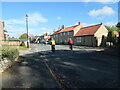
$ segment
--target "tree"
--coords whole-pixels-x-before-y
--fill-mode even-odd
[[[113,27],[107,26],[106,27],[109,32],[108,34],[107,41],[110,42],[110,46],[111,44],[112,42],[115,46],[118,42],[118,39],[114,33],[112,32],[115,31],[120,32],[120,30],[117,26],[116,28],[117,24],[116,26],[111,26]]]
[[[111,26],[106,26],[107,30],[110,31],[119,31],[119,29],[115,26],[109,27]]]
[[[118,41],[118,45],[120,45],[120,22],[118,22],[116,26],[119,30],[119,34]]]
[[[19,39],[27,39],[28,36],[27,33],[23,33],[25,34],[20,35]]]

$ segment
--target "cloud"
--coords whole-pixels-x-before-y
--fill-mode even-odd
[[[105,25],[108,26],[114,26],[118,23],[116,22],[106,22]]]
[[[35,13],[30,13],[28,14],[29,16],[28,20],[29,18],[29,23],[32,25],[38,25],[38,23],[44,23],[48,22],[48,19],[44,17],[38,12],[33,12]]]
[[[19,38],[20,35],[24,33],[28,33],[27,32],[25,27],[20,27],[8,25],[5,27],[5,30],[7,30],[10,36],[10,37],[14,37],[12,36]],[[40,35],[46,32],[50,32],[50,29],[49,29],[45,27],[37,27],[33,28],[29,28],[28,32],[29,30],[29,35],[36,35],[36,34]]]
[[[96,25],[92,23],[93,24],[89,24],[81,22],[81,25],[84,27],[91,26],[92,25]],[[74,24],[74,25],[78,25],[78,22]]]
[[[44,23],[48,22],[48,19],[44,17],[38,12],[34,12],[32,13],[28,13],[28,23],[32,26],[38,25],[40,23]],[[19,24],[25,25],[25,17],[24,17],[17,19],[13,19],[5,20],[5,23],[9,25],[10,23],[10,25]]]
[[[8,24],[13,24],[11,25],[16,24],[24,24],[24,20],[22,19],[8,19],[10,20],[5,20],[5,23]]]
[[[8,32],[10,36],[11,38],[11,36],[18,37],[22,34],[25,33],[26,33],[25,20],[26,20],[25,17],[22,17],[18,19],[13,19],[5,20],[5,28]],[[38,12],[34,12],[32,13],[28,13],[28,22],[30,27],[29,28],[29,33],[31,34],[35,34],[37,31],[37,33],[42,32],[37,30],[43,30],[41,31],[45,30],[44,31],[49,29],[45,28],[39,28],[39,24],[41,23],[45,23],[48,22],[48,19],[44,17]]]
[[[13,37],[18,37],[22,34],[27,32],[26,31],[25,28],[21,27],[11,26],[8,25],[4,28],[7,30],[10,37],[15,36]]]
[[[115,12],[111,7],[105,6],[101,9],[95,10],[96,9],[89,11],[88,15],[91,16],[100,16],[103,15],[101,16],[105,15],[110,16],[114,14],[115,14]]]
[[[59,16],[58,15],[57,20],[61,20],[61,17]]]

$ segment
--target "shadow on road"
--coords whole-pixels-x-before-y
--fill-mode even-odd
[[[56,72],[59,76],[62,82],[63,82],[70,88],[118,88],[118,64],[119,62],[117,57],[115,56],[106,55],[106,51],[76,51],[62,50],[58,50],[54,52],[54,53],[48,50],[49,51],[38,52],[30,54],[28,54],[24,56],[25,58],[24,60],[18,63],[10,70],[9,71],[9,75],[5,75],[3,79],[3,86],[4,88],[11,87],[20,88],[18,87],[29,88],[29,87],[36,88],[59,88],[58,82],[53,77],[48,68],[45,64],[46,61],[50,66],[52,70]]]
[[[24,56],[26,57],[20,57],[23,59],[19,62],[17,62],[15,66],[14,66],[6,72],[3,73],[2,84],[4,89],[5,88],[60,88],[60,86],[53,76],[52,75],[51,73],[43,61],[42,59],[41,61],[40,55],[36,52],[37,53],[34,53],[30,54]]]

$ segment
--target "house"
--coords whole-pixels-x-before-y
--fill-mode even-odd
[[[119,37],[119,32],[115,31],[113,31],[114,35],[117,37]]]
[[[74,36],[82,26],[83,25],[79,22],[77,23],[79,24],[74,26],[68,27],[66,29],[65,25],[61,25],[63,26],[56,31],[54,29],[54,32],[51,36],[51,38],[55,40],[56,42],[56,44],[67,44],[70,38],[73,39],[74,39]]]
[[[4,29],[4,22],[2,21],[0,21],[0,41],[4,40],[8,40],[8,38],[9,36],[7,31],[5,30]]]
[[[2,21],[0,21],[0,41],[4,40],[4,22]]]
[[[66,28],[65,27],[63,24],[62,28],[56,31],[54,31],[54,32],[51,36],[51,38],[55,40],[57,44],[67,44],[70,38],[73,40],[75,45],[79,45],[90,46],[105,46],[106,44],[106,39],[108,32],[108,31],[102,23],[100,24],[90,26],[86,27],[83,27],[81,23],[79,21],[78,25],[73,26]]]
[[[108,33],[108,31],[105,26],[101,23],[102,24],[94,25],[90,26],[81,28],[80,29],[74,37],[74,43],[77,45],[94,46],[105,46],[106,44],[106,40]]]
[[[47,32],[45,33],[44,34],[40,36],[40,41],[49,41],[50,37],[50,33],[49,35]]]

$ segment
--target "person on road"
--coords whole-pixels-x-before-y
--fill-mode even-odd
[[[55,40],[52,39],[51,42],[51,48],[52,52],[55,52],[55,43],[56,45]]]
[[[73,46],[73,40],[71,38],[68,42],[70,50],[73,50],[72,44]]]

